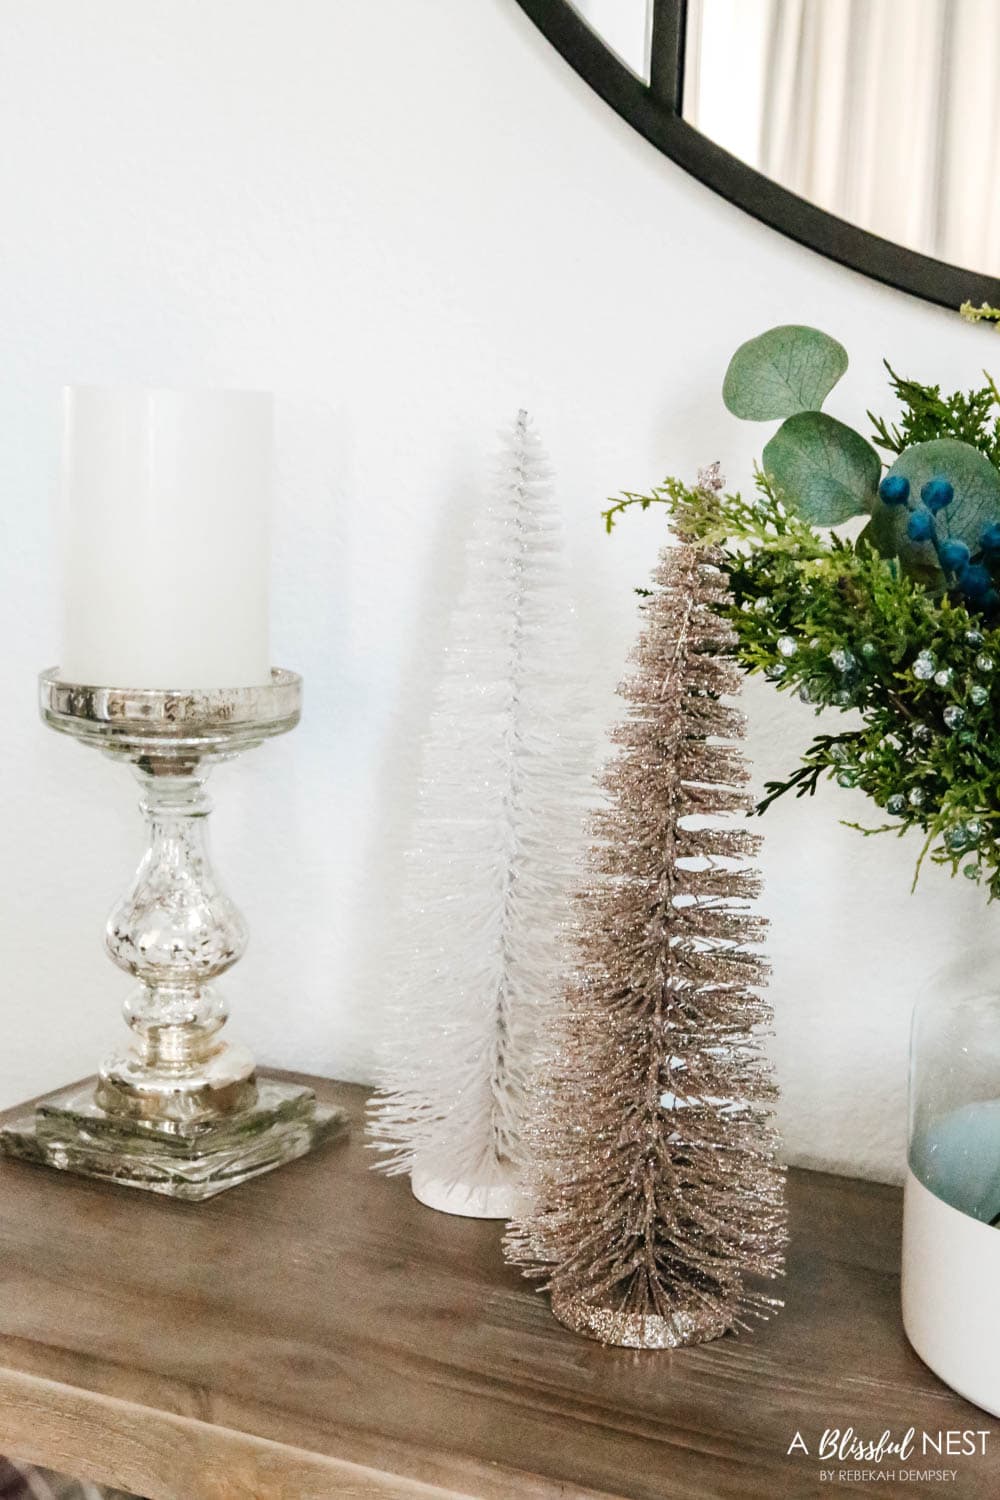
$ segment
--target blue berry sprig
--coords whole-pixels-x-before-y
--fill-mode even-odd
[[[920,494],[921,506],[912,502],[910,481],[902,475],[889,473],[879,484],[879,496],[890,507],[905,507],[909,514],[906,529],[907,536],[913,543],[929,543],[933,546],[941,569],[967,604],[980,611],[993,614],[1000,606],[1000,597],[987,561],[1000,560],[1000,523],[994,522],[986,526],[980,535],[978,551],[974,555],[967,544],[958,538],[938,535],[938,518],[954,501],[954,487],[944,476],[935,476],[922,486]]]

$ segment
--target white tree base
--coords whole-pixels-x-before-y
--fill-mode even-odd
[[[526,1207],[526,1201],[515,1180],[498,1177],[491,1182],[478,1184],[461,1182],[415,1165],[411,1173],[411,1189],[415,1198],[424,1205],[437,1211],[453,1215],[473,1218],[508,1220]]]
[[[1000,1416],[1000,1230],[950,1206],[930,1191],[908,1168],[905,1186],[902,1279],[902,1308],[905,1333],[918,1356],[954,1391],[993,1415]]]

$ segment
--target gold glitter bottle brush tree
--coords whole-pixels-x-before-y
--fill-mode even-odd
[[[590,785],[592,739],[582,729],[578,690],[573,683],[574,631],[550,464],[526,412],[521,410],[502,450],[492,490],[470,533],[465,584],[453,612],[446,658],[424,742],[415,824],[404,861],[404,895],[398,927],[398,958],[386,968],[394,976],[369,1130],[389,1172],[410,1174],[413,1193],[429,1207],[466,1216],[508,1218],[520,1202],[521,1135],[535,1045],[545,1016],[558,992],[561,938],[568,912]]]
[[[713,611],[726,589],[712,551],[682,538],[660,556],[631,675],[621,690],[629,709],[615,736],[619,751],[602,776],[607,803],[597,815],[589,881],[577,898],[577,967],[550,1022],[525,1142],[532,1202],[507,1232],[507,1256],[550,1290],[554,1315],[574,1330],[604,1342],[639,1348],[664,1348],[712,1339],[781,1304],[757,1283],[782,1273],[785,1232],[783,1177],[770,1118],[776,1091],[761,1045],[771,1010],[761,992],[767,969],[757,947],[765,924],[751,907],[760,882],[751,862],[760,840],[736,819],[752,808],[742,752],[743,716],[727,699],[740,688],[730,629]]]

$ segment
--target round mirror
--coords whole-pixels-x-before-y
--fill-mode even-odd
[[[1000,5],[994,0],[573,0],[518,0],[522,7],[577,71],[644,136],[705,183],[768,224],[858,271],[943,305],[1000,300]]]

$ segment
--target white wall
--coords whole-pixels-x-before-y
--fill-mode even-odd
[[[816,321],[850,346],[854,364],[831,408],[853,422],[882,397],[880,358],[945,383],[971,382],[1000,345],[949,316],[838,268],[733,210],[649,147],[581,83],[509,0],[87,0],[0,0],[0,425],[3,846],[0,923],[3,964],[0,1105],[86,1073],[121,1030],[116,1011],[129,984],[102,956],[101,923],[132,869],[140,834],[125,771],[43,730],[33,714],[34,674],[52,660],[56,632],[48,509],[56,460],[58,387],[67,380],[265,387],[278,393],[280,458],[274,658],[306,674],[309,712],[300,731],[217,775],[219,864],[251,921],[251,950],[230,984],[239,1031],[268,1062],[364,1079],[371,1069],[398,855],[411,808],[415,750],[468,516],[484,482],[496,429],[523,403],[535,414],[557,464],[588,638],[595,706],[606,718],[634,624],[632,586],[644,579],[662,534],[659,516],[632,519],[609,541],[597,518],[605,496],[721,457],[732,480],[743,481],[765,434],[728,418],[717,394],[729,353],[742,339],[778,321]],[[912,997],[949,953],[964,953],[973,980],[995,925],[976,890],[930,870],[916,896],[907,894],[915,847],[863,840],[837,823],[867,813],[861,796],[834,790],[768,817],[766,856],[783,1125],[791,1158],[884,1177],[898,1174],[904,1119],[906,1032]],[[814,724],[808,711],[757,685],[749,696],[759,778],[790,765]]]

